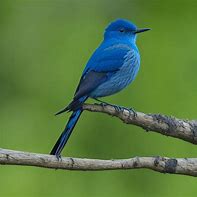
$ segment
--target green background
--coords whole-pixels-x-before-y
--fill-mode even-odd
[[[111,21],[117,18],[125,18],[131,20],[140,27],[149,27],[153,30],[139,36],[137,41],[141,54],[141,69],[134,83],[119,94],[106,98],[105,101],[134,108],[147,113],[160,113],[186,119],[196,119],[197,81],[197,1],[145,1],[123,0],[119,1],[105,0],[12,0],[1,0],[0,7],[0,147],[4,148],[42,153],[49,153],[61,132],[68,118],[68,114],[56,118],[53,114],[70,102],[82,71],[89,57],[102,40],[104,28]],[[0,196],[5,197],[13,196],[20,197],[66,196],[73,197],[78,196],[82,197],[91,196],[100,197],[125,196],[197,196],[197,180],[192,177],[164,174],[146,170],[107,171],[101,172],[80,172],[44,169],[32,167],[10,166],[0,166]],[[111,159],[126,158],[140,156],[197,157],[197,147],[186,142],[157,134],[144,132],[141,128],[121,123],[118,119],[98,113],[84,112],[63,153],[64,156]]]

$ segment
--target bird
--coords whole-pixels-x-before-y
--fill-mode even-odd
[[[128,20],[124,19],[117,19],[111,22],[106,28],[104,32],[103,40],[98,48],[94,52],[87,63],[83,72],[80,80],[75,92],[73,99],[64,109],[55,114],[58,115],[64,112],[72,112],[72,113],[67,123],[65,128],[50,153],[51,155],[55,155],[57,158],[61,158],[61,153],[71,134],[75,126],[83,111],[82,107],[84,102],[89,98],[91,98],[100,101],[99,98],[109,96],[114,94],[120,91],[126,87],[135,79],[140,67],[140,56],[138,48],[136,42],[137,34],[150,30],[150,28],[144,28],[140,29],[133,23]]]

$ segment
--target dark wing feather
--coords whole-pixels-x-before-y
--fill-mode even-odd
[[[82,77],[78,86],[76,92],[74,96],[74,100],[76,100],[82,97],[83,96],[87,95],[102,83],[106,80],[107,80],[108,76],[108,74],[103,72],[101,72],[89,71],[86,75]]]
[[[58,115],[65,112],[66,111],[74,111],[80,108],[83,103],[88,97],[90,92],[95,89],[95,88],[106,80],[109,75],[108,73],[101,73],[93,71],[89,71],[86,75],[82,77],[80,81],[76,91],[73,99],[71,103],[66,107],[60,111],[55,114]]]

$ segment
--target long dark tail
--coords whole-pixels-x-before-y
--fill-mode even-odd
[[[59,156],[64,147],[70,136],[79,118],[83,111],[81,107],[77,107],[79,108],[75,111],[73,111],[72,115],[71,115],[67,124],[64,130],[61,135],[57,141],[50,154],[53,155]],[[88,98],[86,97],[82,97],[80,100],[81,106],[83,103]],[[69,110],[71,109],[66,109]],[[63,109],[62,112],[63,114]]]

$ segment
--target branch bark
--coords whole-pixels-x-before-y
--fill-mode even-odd
[[[136,112],[136,117],[132,112],[125,108],[124,110],[120,111],[116,110],[113,106],[107,105],[106,106],[95,104],[84,104],[82,109],[87,110],[93,112],[99,112],[114,116],[118,118],[127,124],[132,124],[140,127],[146,130],[147,131],[152,131],[168,136],[175,137],[194,144],[197,144],[197,120],[182,120],[174,117],[158,114],[147,114],[140,112]]]
[[[86,171],[112,170],[116,170],[137,169],[144,168],[153,170],[158,172],[165,173],[177,174],[193,176],[197,177],[197,158],[182,158],[174,159],[176,158],[158,157],[160,156],[154,157],[136,157],[128,159],[110,160],[91,159],[73,158],[62,158],[59,160],[54,156],[43,154],[39,154],[26,152],[9,150],[5,149],[0,149],[0,165],[14,165],[31,166],[55,169],[71,170]]]
[[[144,168],[153,170],[158,172],[165,173],[180,174],[182,175],[197,176],[197,158],[170,158],[157,156],[155,157],[136,157],[128,159],[110,160],[93,159],[77,158],[62,158],[59,160],[54,156],[42,154],[24,152],[20,151],[8,150],[4,149],[0,149],[0,165],[16,165],[31,166],[55,169],[89,171],[127,169],[137,169]],[[112,116],[115,116],[122,120],[124,123],[136,125],[141,127],[147,131],[152,131],[160,133],[167,136],[171,136],[177,138],[190,142],[197,145],[197,121],[195,120],[187,121],[189,120],[183,120],[159,114],[145,114],[141,112],[136,112],[136,116],[127,109],[120,111],[116,110],[113,106],[108,105],[104,106],[93,104],[83,104],[83,110],[87,110],[93,112],[100,112],[105,113]]]

